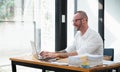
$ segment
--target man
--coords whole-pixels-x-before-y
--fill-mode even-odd
[[[88,18],[87,14],[83,11],[77,11],[74,16],[73,23],[73,24],[77,30],[77,32],[75,36],[75,38],[73,43],[69,48],[68,46],[65,50],[57,52],[51,52],[43,51],[39,54],[43,57],[46,58],[57,58],[55,57],[65,58],[69,56],[82,55],[86,54],[99,55],[103,55],[103,42],[101,36],[98,34],[100,33],[98,33],[93,30],[89,28],[88,23]]]

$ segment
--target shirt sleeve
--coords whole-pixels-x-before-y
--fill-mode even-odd
[[[71,52],[76,51],[75,40],[72,44],[65,49],[67,52]]]
[[[75,36],[74,40],[71,45],[66,48],[67,53],[68,52],[71,52],[76,51],[76,41],[77,37],[79,34],[79,32],[77,32]]]

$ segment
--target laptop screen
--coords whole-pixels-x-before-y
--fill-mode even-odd
[[[41,57],[39,53],[41,52],[38,52],[36,46],[35,47],[35,42],[31,41],[30,41],[32,48],[32,55],[37,59],[44,61],[51,62],[56,61],[56,58],[45,58]]]
[[[39,55],[36,48],[35,43],[32,41],[30,41],[32,48],[32,54],[35,58],[39,59]]]

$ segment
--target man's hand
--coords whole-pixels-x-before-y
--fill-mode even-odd
[[[53,52],[43,51],[39,54],[44,58],[65,58],[69,56],[73,56],[77,55],[77,52],[69,52],[71,53],[64,52],[66,53],[58,52]]]
[[[39,54],[44,58],[54,58],[58,57],[58,54],[54,52],[43,51]]]

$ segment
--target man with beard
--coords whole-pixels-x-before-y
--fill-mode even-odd
[[[103,55],[103,42],[101,37],[98,32],[95,31],[91,29],[88,25],[88,18],[87,14],[83,11],[77,11],[74,16],[73,19],[73,24],[75,28],[77,31],[76,35],[75,36],[74,42],[64,50],[56,52],[52,52],[44,51],[41,52],[40,55],[45,58],[57,58],[55,57],[65,58],[69,56],[82,55],[86,54],[99,55]]]

